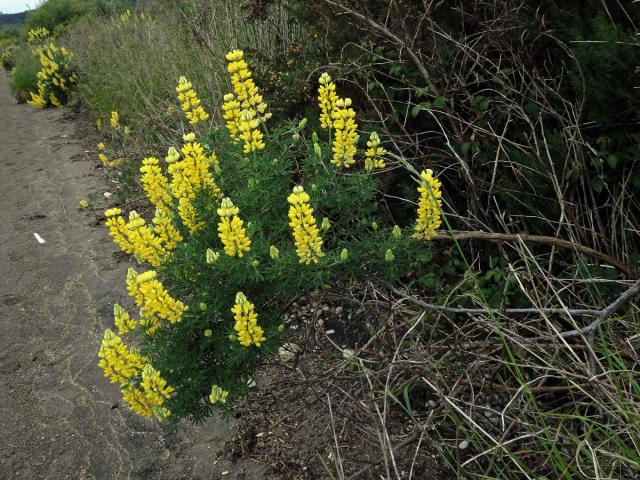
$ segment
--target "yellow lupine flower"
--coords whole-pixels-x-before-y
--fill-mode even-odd
[[[214,384],[212,387],[211,393],[209,397],[210,403],[214,405],[218,403],[226,404],[229,392]]]
[[[145,310],[148,319],[150,315],[154,315],[171,323],[177,323],[181,321],[184,313],[188,308],[184,303],[171,297],[162,284],[157,278],[154,271],[150,271],[136,276],[136,286],[130,289],[129,293],[135,298],[136,304]]]
[[[100,359],[98,365],[103,369],[105,377],[110,378],[111,383],[126,382],[133,377],[137,376],[144,366],[144,357],[135,349],[128,349],[119,336],[109,329],[106,329],[104,335],[98,355]]]
[[[317,263],[319,258],[323,256],[322,247],[322,240],[319,233],[313,213],[313,209],[309,203],[310,197],[304,190],[302,186],[296,186],[288,198],[290,206],[288,215],[290,220],[290,225],[295,243],[300,263],[308,264],[313,263]]]
[[[160,266],[168,252],[163,246],[160,238],[156,236],[150,228],[146,224],[145,220],[134,211],[130,211],[129,221],[126,225],[127,231],[127,238],[134,248],[134,253],[150,264],[155,267]]]
[[[152,219],[154,233],[162,240],[163,246],[166,250],[171,251],[183,240],[183,238],[179,231],[176,229],[172,222],[170,214],[165,210],[157,207],[153,220]]]
[[[265,340],[263,328],[257,325],[258,316],[253,305],[242,292],[238,292],[236,296],[235,303],[231,310],[234,315],[235,324],[234,328],[238,335],[238,340],[241,345],[248,347],[254,343],[258,348]]]
[[[420,184],[417,190],[420,194],[415,232],[411,238],[422,240],[428,240],[432,238],[436,235],[436,231],[441,225],[441,209],[442,205],[441,196],[441,182],[433,177],[433,173],[432,169],[422,170]]]
[[[365,153],[365,170],[370,173],[374,169],[380,169],[385,168],[386,164],[382,157],[387,153],[384,147],[379,146],[381,142],[377,133],[372,131],[369,141],[367,141],[367,146],[368,148]]]
[[[204,227],[205,223],[204,221],[198,221],[197,212],[191,201],[188,197],[181,197],[179,200],[178,209],[178,213],[181,219],[184,226],[188,229],[191,234],[193,234],[197,232]]]
[[[139,324],[143,326],[147,334],[153,334],[161,325],[160,318],[153,313],[143,307],[140,310],[140,317]]]
[[[161,376],[159,371],[153,368],[152,364],[146,364],[143,369],[141,386],[143,387],[147,401],[155,406],[159,406],[163,404],[166,399],[170,398],[170,394],[174,391],[173,387],[167,385],[166,380]]]
[[[109,234],[117,245],[127,254],[133,254],[135,250],[135,246],[129,239],[129,230],[126,222],[121,215],[122,213],[121,209],[117,208],[113,208],[105,211],[105,217],[107,217],[105,224],[109,230]]]
[[[226,126],[229,131],[232,138],[237,140],[240,129],[240,120],[242,112],[240,102],[236,100],[233,94],[229,93],[224,96],[223,111],[223,117],[226,122]]]
[[[27,42],[31,45],[38,43],[47,38],[50,34],[48,30],[44,27],[39,27],[30,30],[27,35]]]
[[[167,154],[165,158],[166,163],[172,163],[178,161],[180,158],[180,154],[176,148],[174,147],[169,147]]]
[[[190,199],[195,198],[198,191],[203,190],[211,196],[215,197],[220,191],[209,169],[209,159],[204,153],[203,147],[198,143],[187,142],[182,148],[183,159],[180,161],[174,161],[169,164],[168,171],[171,176],[170,190],[172,195],[176,198],[180,198],[184,197]]]
[[[351,99],[347,98],[345,99],[339,99],[336,103],[336,110],[332,112],[333,126],[335,129],[335,137],[332,148],[334,155],[331,163],[339,167],[343,167],[348,168],[355,163],[354,157],[356,153],[356,145],[358,137],[356,132],[357,126],[355,122],[355,112],[351,107]]]
[[[158,209],[168,208],[172,203],[172,198],[168,191],[169,180],[164,175],[159,165],[159,160],[154,157],[148,157],[143,159],[140,171],[141,175],[140,180],[150,202]]]
[[[319,81],[320,85],[318,91],[318,99],[321,112],[320,117],[321,127],[325,129],[331,129],[333,126],[333,119],[332,115],[336,108],[336,104],[338,100],[338,97],[336,93],[336,87],[328,73],[324,72],[320,77]]]
[[[119,126],[119,113],[116,111],[112,111],[111,113],[110,120],[110,124],[111,128],[115,129],[116,128]]]
[[[153,414],[153,409],[144,393],[144,391],[128,383],[121,386],[121,392],[123,400],[128,404],[130,409],[139,414],[146,417],[151,417]]]
[[[250,251],[251,240],[247,237],[243,222],[238,215],[239,210],[228,197],[222,200],[221,206],[217,211],[220,218],[218,225],[218,235],[223,244],[225,253],[230,256],[234,256],[243,257],[244,253]]]
[[[136,321],[130,317],[129,313],[125,310],[118,304],[114,304],[114,324],[118,329],[118,334],[123,335],[127,333],[136,329],[137,325]]]
[[[209,119],[209,114],[204,110],[198,97],[190,82],[184,76],[180,76],[176,90],[183,111],[190,124],[194,125],[201,121],[205,121]]]
[[[126,279],[127,291],[130,297],[134,298],[136,305],[140,306],[144,304],[144,298],[140,290],[138,281],[138,277],[148,273],[152,274],[152,278],[155,278],[157,272],[153,271],[149,271],[139,275],[136,270],[130,267],[128,270]]]
[[[243,52],[239,50],[234,50],[225,55],[229,63],[227,70],[231,75],[231,82],[235,94],[230,93],[224,96],[223,117],[226,121],[226,125],[233,140],[244,140],[244,152],[248,153],[264,148],[263,135],[259,128],[260,123],[264,122],[272,116],[266,112],[267,106],[258,88],[253,81],[251,72],[243,58]]]

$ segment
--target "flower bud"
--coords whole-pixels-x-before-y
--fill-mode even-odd
[[[199,305],[200,310],[202,311],[206,311],[207,309],[207,304],[203,302],[202,301]]]
[[[297,142],[298,141],[300,140],[300,134],[296,132],[292,136],[293,140]]]
[[[372,223],[371,221],[371,226],[374,231],[377,231],[378,227],[378,226],[377,222],[373,221]]]
[[[207,337],[211,337],[213,332],[212,331],[211,329],[206,329],[204,332],[204,336]]]
[[[312,142],[315,144],[317,144],[319,139],[317,133],[314,131],[312,134]]]
[[[307,123],[307,119],[305,116],[299,123],[298,128],[302,130],[303,129],[304,129]]]
[[[321,228],[323,231],[327,231],[330,227],[331,225],[329,219],[326,217],[324,217],[321,224]]]
[[[395,259],[395,257],[392,250],[388,248],[385,254],[385,261],[390,263],[394,261]]]
[[[400,238],[400,237],[402,233],[400,227],[397,225],[395,225],[392,230],[392,236],[395,238]]]
[[[277,330],[279,333],[283,333],[285,330],[285,326],[284,324],[280,324],[277,328]]]
[[[279,250],[275,245],[271,245],[269,250],[270,256],[273,259],[277,259],[279,256]]]
[[[345,247],[341,252],[340,255],[340,259],[341,261],[345,261],[347,260],[349,255],[348,256],[348,251]]]
[[[318,143],[314,143],[314,151],[316,155],[320,157],[321,155],[321,148],[319,144]]]
[[[260,262],[256,259],[255,259],[251,262],[251,266],[255,267],[254,268],[258,267],[259,263]]]
[[[214,252],[212,249],[208,248],[206,252],[206,263],[209,264],[215,264],[218,259],[220,255],[220,253],[218,252]]]

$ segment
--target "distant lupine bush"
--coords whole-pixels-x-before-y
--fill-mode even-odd
[[[131,210],[126,217],[120,207],[106,210],[106,225],[113,240],[140,263],[141,269],[130,269],[125,282],[135,307],[114,306],[115,331],[106,329],[99,354],[99,364],[110,381],[120,384],[123,398],[138,414],[176,422],[183,417],[197,421],[211,414],[216,407],[228,412],[231,401],[253,388],[252,372],[260,358],[276,353],[285,329],[281,319],[286,302],[306,291],[337,289],[349,282],[379,278],[396,285],[412,264],[430,248],[429,242],[441,222],[441,186],[431,170],[421,171],[414,200],[418,205],[413,224],[405,229],[397,225],[379,197],[380,171],[402,161],[385,150],[381,139],[374,131],[362,142],[351,100],[337,96],[336,86],[327,73],[321,75],[318,95],[322,132],[307,133],[307,119],[287,121],[269,126],[271,116],[240,50],[234,50],[227,55],[232,91],[223,97],[225,128],[209,126],[209,116],[189,79],[180,77],[176,91],[187,121],[182,139],[168,149],[162,160],[153,156],[143,159],[139,179],[153,208],[150,220]],[[364,151],[358,149],[360,142],[368,146]]]
[[[42,108],[50,106],[61,107],[67,102],[70,89],[76,82],[76,75],[72,72],[69,62],[72,54],[64,47],[57,47],[53,41],[47,41],[50,32],[45,28],[38,28],[28,31],[28,42],[32,47],[33,54],[39,58],[40,69],[37,75],[37,92],[30,92],[31,99],[27,103]]]

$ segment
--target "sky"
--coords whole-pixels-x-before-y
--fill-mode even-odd
[[[15,13],[24,11],[34,7],[38,2],[38,0],[0,0],[0,12],[5,13]]]

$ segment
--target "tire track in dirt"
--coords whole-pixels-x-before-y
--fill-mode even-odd
[[[232,437],[233,424],[212,420],[200,427],[184,426],[177,436],[166,437],[157,423],[133,414],[119,402],[118,386],[108,384],[97,364],[97,353],[104,328],[112,325],[112,303],[124,300],[124,280],[128,264],[113,259],[115,250],[103,226],[94,226],[95,217],[91,212],[78,209],[78,202],[92,193],[104,191],[105,187],[90,154],[85,153],[81,140],[75,137],[76,124],[64,118],[61,110],[39,110],[27,105],[17,105],[8,92],[6,74],[0,73],[0,434],[0,479],[216,479],[221,478],[262,479],[261,468],[250,462],[232,464],[223,458],[223,444]],[[44,245],[35,241],[34,231],[47,240]]]

